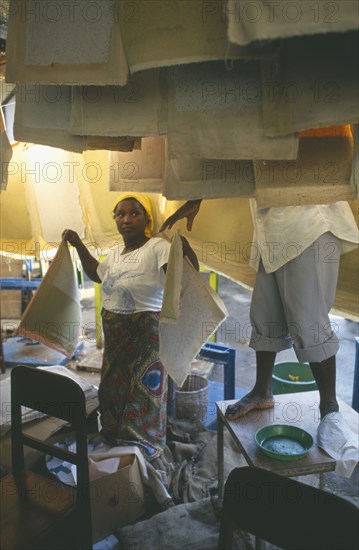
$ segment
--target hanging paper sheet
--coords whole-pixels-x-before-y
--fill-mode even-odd
[[[103,0],[95,2],[90,0],[78,0],[71,2],[64,0],[40,0],[12,0],[10,4],[7,40],[7,57],[6,78],[8,82],[17,83],[78,84],[125,85],[127,80],[128,68],[120,33],[116,0]]]
[[[228,0],[226,10],[228,21],[228,37],[231,42],[241,45],[246,45],[254,41],[263,41],[314,34],[331,33],[337,33],[357,29],[359,14],[357,0],[343,0],[332,2],[325,0],[317,0],[313,2],[305,0],[290,1],[286,0],[277,0],[273,2],[266,0]]]
[[[72,357],[77,345],[81,331],[81,310],[74,268],[67,245],[63,240],[40,285],[25,311],[21,319],[18,332],[64,354],[68,359]]]
[[[178,386],[182,386],[191,368],[191,363],[210,336],[225,319],[228,313],[221,299],[209,286],[203,278],[195,269],[187,258],[183,258],[181,237],[177,229],[172,241],[170,254],[166,276],[165,290],[159,330],[159,354],[161,361],[170,375]],[[178,275],[182,269],[182,277],[180,281]]]
[[[282,137],[271,138],[264,135],[262,109],[262,87],[259,64],[255,62],[242,63],[237,61],[228,69],[224,63],[216,62],[192,64],[172,68],[169,81],[168,116],[169,151],[170,157],[178,158],[221,159],[231,160],[235,159],[250,160],[263,158],[270,159],[295,159],[298,151],[298,138],[294,134]]]

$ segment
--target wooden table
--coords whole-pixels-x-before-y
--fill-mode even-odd
[[[317,429],[320,421],[319,414],[319,395],[317,391],[277,395],[274,396],[275,402],[274,409],[254,410],[236,421],[230,421],[225,416],[225,411],[228,405],[236,402],[236,400],[216,402],[217,416],[217,442],[218,464],[218,488],[219,498],[223,498],[224,480],[224,455],[223,434],[224,426],[228,429],[233,439],[240,448],[248,465],[270,470],[285,476],[299,476],[335,470],[336,461],[317,446]],[[259,449],[255,441],[254,436],[256,431],[268,424],[287,424],[302,428],[312,435],[314,443],[307,455],[298,460],[284,461],[274,459],[267,456]],[[349,427],[356,433],[358,432],[358,423],[359,417],[358,413],[339,398],[340,411]]]

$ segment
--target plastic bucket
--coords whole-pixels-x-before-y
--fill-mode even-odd
[[[315,381],[309,364],[294,362],[284,362],[275,364],[274,366],[272,378],[272,386],[273,394],[280,394],[300,392],[313,391],[317,389],[317,386]]]
[[[203,421],[206,416],[208,401],[208,382],[206,378],[196,375],[188,375],[186,380],[182,387],[175,390],[176,404],[176,419],[183,419],[193,421],[198,420]]]

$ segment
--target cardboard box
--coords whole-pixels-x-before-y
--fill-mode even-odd
[[[145,511],[145,507],[144,494],[138,460],[135,455],[128,455],[121,458],[121,465],[119,469],[116,473],[102,476],[101,478],[91,482],[90,491],[92,514],[92,521],[93,543],[95,543],[116,531],[116,529],[123,526],[140,517]]]
[[[145,511],[145,500],[139,461],[136,455],[129,450],[129,454],[120,454],[120,462],[117,472],[109,474],[104,473],[101,477],[90,481],[90,495],[92,522],[92,530],[93,544],[114,533],[116,529],[122,527],[140,517]],[[54,457],[51,464],[47,461],[47,467],[51,475],[55,475],[62,483],[74,485],[74,477],[69,465]],[[66,442],[66,446],[70,448],[74,441],[74,432],[69,431],[55,434],[48,439],[51,443]],[[89,443],[88,450],[92,460],[95,460],[95,454],[91,455],[93,445],[92,440],[97,434],[89,434]],[[102,451],[101,455],[103,459],[106,451]],[[109,452],[108,458],[115,456]],[[65,467],[59,469],[59,464]]]
[[[121,457],[120,467],[116,473],[103,476],[90,483],[90,493],[92,517],[93,544],[113,533],[119,528],[140,517],[145,511],[145,504],[144,493],[138,460],[135,455],[126,455]],[[59,441],[69,434],[51,435],[65,425],[63,421],[47,418],[39,421],[30,422],[23,427],[25,432],[36,437]],[[5,472],[11,470],[11,442],[10,431],[0,438],[1,454],[1,465]],[[36,466],[43,453],[24,447],[25,457],[28,467]]]

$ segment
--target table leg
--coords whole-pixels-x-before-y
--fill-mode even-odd
[[[224,441],[223,437],[224,425],[218,409],[217,412],[217,445],[218,477],[218,495],[219,499],[223,499],[224,489]]]

